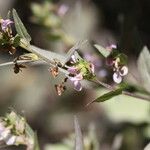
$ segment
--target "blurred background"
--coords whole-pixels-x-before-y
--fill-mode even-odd
[[[68,84],[68,89],[61,97],[57,96],[54,85],[61,81],[63,74],[59,79],[55,80],[50,73],[47,66],[39,65],[29,67],[18,74],[14,74],[12,66],[0,68],[0,116],[4,115],[9,109],[13,108],[19,113],[25,116],[32,128],[37,132],[41,149],[44,150],[69,150],[73,149],[74,143],[74,132],[73,117],[75,114],[79,117],[79,121],[83,132],[86,150],[141,150],[147,145],[150,140],[150,103],[126,96],[118,96],[106,102],[93,104],[85,108],[87,103],[107,91],[106,90],[90,83],[83,83],[85,87],[82,92],[76,92],[71,84]],[[88,39],[89,42],[82,47],[80,52],[83,57],[95,64],[96,68],[96,73],[99,79],[108,83],[112,83],[111,71],[106,66],[103,59],[92,46],[95,42],[105,47],[115,43],[123,53],[128,54],[129,60],[128,68],[132,71],[125,80],[134,85],[140,85],[137,79],[141,80],[137,68],[137,59],[141,50],[144,45],[150,46],[150,0],[128,0],[124,1],[120,0],[47,0],[0,0],[0,15],[5,18],[9,9],[15,8],[32,38],[32,44],[45,49],[62,53],[66,52],[78,41]],[[0,62],[10,61],[19,55],[26,52],[18,47],[17,55],[11,56],[4,52],[0,52]],[[8,149],[25,149],[13,147]]]

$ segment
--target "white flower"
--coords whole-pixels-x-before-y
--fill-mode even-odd
[[[121,83],[122,79],[122,76],[120,76],[119,72],[114,72],[113,77],[114,82],[119,83],[117,84]]]
[[[16,136],[12,135],[7,139],[5,141],[7,146],[8,145],[14,145],[16,141]]]
[[[2,131],[4,132],[1,132],[0,136],[0,140],[4,140],[8,138],[9,137],[11,132],[10,133],[10,129],[6,128]]]

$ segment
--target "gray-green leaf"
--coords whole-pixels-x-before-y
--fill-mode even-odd
[[[84,148],[82,147],[84,147],[82,134],[81,129],[77,118],[75,115],[74,120],[75,134],[75,150],[83,150]]]
[[[27,30],[19,17],[15,9],[13,9],[12,13],[13,11],[13,16],[16,30],[19,36],[24,39],[29,43],[30,43],[31,39],[30,35],[28,34]]]
[[[71,57],[75,52],[77,50],[81,48],[87,41],[87,40],[83,41],[80,41],[78,42],[67,52],[66,57],[64,63],[64,64],[69,61]]]
[[[138,69],[140,73],[141,81],[144,88],[149,92],[150,92],[150,53],[147,47],[145,46],[140,54],[140,55],[137,62]]]
[[[112,52],[103,47],[97,44],[95,44],[94,46],[106,59],[110,54]]]

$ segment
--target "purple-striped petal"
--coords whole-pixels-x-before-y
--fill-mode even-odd
[[[122,79],[122,78],[118,72],[116,72],[113,74],[113,78],[114,82],[118,83],[117,84],[121,83]]]
[[[69,78],[72,82],[77,81],[81,81],[83,78],[84,77],[80,74],[78,74],[74,77],[69,77]]]
[[[73,67],[69,67],[68,69],[68,72],[72,74],[76,74],[77,72],[77,67],[71,66]]]
[[[78,91],[81,91],[82,90],[82,86],[80,82],[78,81],[74,81],[74,89]]]
[[[120,72],[119,72],[121,76],[124,76],[128,74],[128,67],[127,66],[123,66],[120,70]]]
[[[3,31],[7,31],[5,30],[7,29],[9,25],[13,23],[14,22],[9,19],[5,19],[7,20],[2,19],[1,22],[1,27]]]

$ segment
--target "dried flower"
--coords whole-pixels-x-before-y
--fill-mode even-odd
[[[15,63],[14,67],[13,70],[14,68],[14,73],[17,74],[21,71],[22,71],[21,68],[25,68],[27,67],[22,64],[19,64]]]
[[[62,94],[66,89],[66,87],[62,84],[57,84],[59,85],[55,85],[55,88],[58,95],[61,96]]]
[[[59,73],[58,71],[58,67],[56,66],[49,69],[49,70],[51,73],[53,77],[57,77]]]

